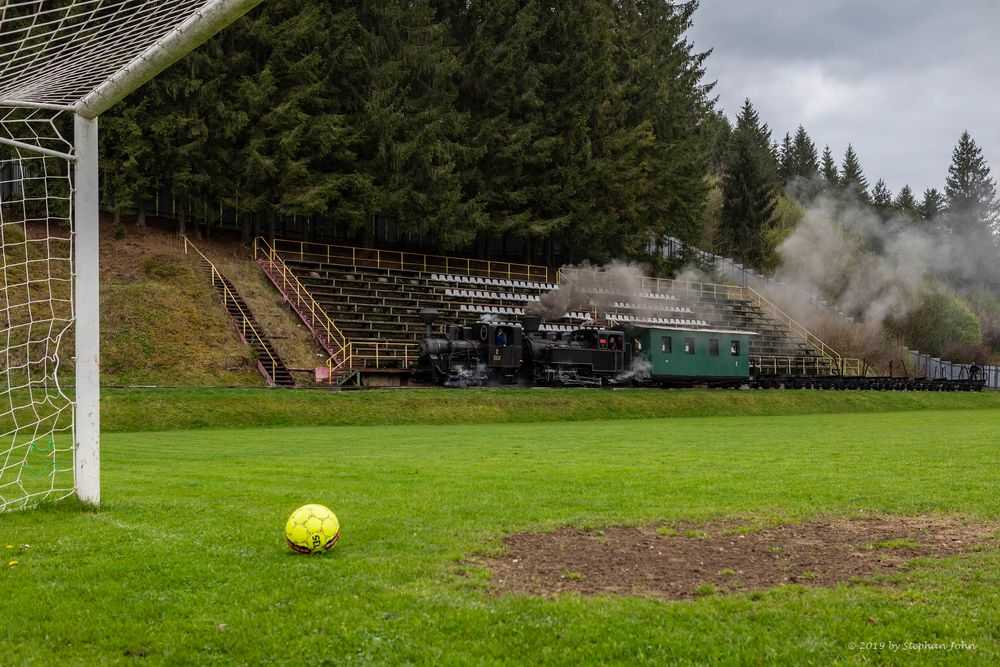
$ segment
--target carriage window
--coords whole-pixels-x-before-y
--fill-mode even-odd
[[[719,343],[718,339],[710,339],[709,343],[710,351],[710,356],[719,356]]]
[[[692,338],[685,338],[684,347],[684,353],[688,355],[695,355],[695,340]]]
[[[740,340],[731,340],[731,356],[740,356]]]
[[[661,339],[661,352],[668,354],[672,353],[672,337],[668,336],[663,336]]]

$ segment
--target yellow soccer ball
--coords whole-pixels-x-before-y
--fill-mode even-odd
[[[338,541],[340,534],[340,525],[337,516],[327,507],[317,504],[307,504],[294,511],[286,522],[285,531],[286,542],[292,549],[300,553],[316,553],[330,549]]]

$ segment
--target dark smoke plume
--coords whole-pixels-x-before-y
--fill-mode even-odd
[[[564,268],[560,278],[559,286],[525,307],[525,313],[539,316],[544,321],[553,321],[561,319],[568,313],[574,311],[610,311],[615,301],[620,301],[623,296],[637,294],[641,291],[642,277],[648,273],[644,266],[616,261],[602,266],[593,266],[588,263]]]

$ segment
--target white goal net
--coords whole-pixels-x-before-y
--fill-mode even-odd
[[[257,0],[0,0],[0,309],[0,512],[74,494],[94,505],[100,501],[99,454],[99,335],[97,116],[261,1]]]

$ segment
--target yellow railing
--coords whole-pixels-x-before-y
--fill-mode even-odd
[[[844,359],[841,355],[813,334],[776,305],[764,297],[752,287],[747,286],[742,288],[744,295],[744,300],[751,302],[766,312],[776,321],[784,326],[794,335],[802,339],[826,357],[835,360],[839,367]]]
[[[556,282],[561,284],[563,280],[579,281],[582,275],[589,274],[601,276],[599,280],[594,280],[592,287],[610,286],[629,291],[651,292],[656,293],[715,299],[721,298],[742,299],[742,287],[729,285],[687,281],[647,276],[635,278],[620,278],[611,274],[583,269],[563,268],[556,273]]]
[[[327,364],[331,377],[336,372],[342,369],[358,370],[363,369],[407,369],[418,359],[418,345],[414,343],[406,343],[390,341],[382,342],[366,341],[350,342],[346,347],[340,360],[336,362],[333,357],[327,360]]]
[[[350,370],[371,369],[408,368],[417,358],[416,343],[350,341],[284,262],[275,247],[271,246],[265,239],[258,237],[254,243],[254,257],[266,257],[281,280],[283,289],[286,294],[294,295],[313,319],[314,326],[325,335],[333,352],[326,362],[332,380],[334,374]]]
[[[256,260],[262,256],[266,257],[272,268],[280,277],[282,284],[282,291],[287,295],[294,295],[304,310],[308,312],[318,335],[323,335],[335,356],[342,355],[349,342],[346,337],[311,294],[301,283],[292,271],[284,262],[276,249],[269,244],[264,238],[259,237],[254,240],[254,256]]]
[[[320,262],[330,264],[345,264],[357,267],[403,270],[479,276],[538,282],[549,282],[554,273],[547,267],[538,265],[394,251],[276,239],[272,246],[287,258],[297,258],[301,261]]]
[[[212,286],[222,286],[224,304],[234,304],[240,315],[240,319],[237,324],[245,340],[252,343],[256,342],[265,355],[267,359],[258,357],[258,361],[268,372],[273,383],[275,378],[278,361],[270,352],[262,337],[257,331],[246,313],[235,296],[225,283],[222,274],[211,260],[185,236],[183,238],[185,255],[188,253],[189,248],[194,250],[200,258],[210,266]]]

